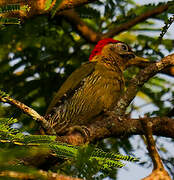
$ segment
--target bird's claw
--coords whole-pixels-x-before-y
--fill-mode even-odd
[[[68,129],[68,134],[72,134],[74,132],[80,132],[81,134],[85,139],[85,143],[89,142],[89,139],[90,133],[89,129],[85,126],[75,125],[77,126],[73,126]]]

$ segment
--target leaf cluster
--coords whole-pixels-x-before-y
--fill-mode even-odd
[[[0,168],[4,171],[7,167],[7,163],[3,163],[5,153],[11,152],[11,156],[5,161],[10,161],[15,158],[21,159],[30,153],[30,157],[31,155],[32,147],[38,146],[38,152],[44,148],[48,152],[50,151],[57,156],[64,159],[68,159],[76,163],[75,164],[76,169],[78,166],[78,172],[75,176],[84,177],[90,176],[91,178],[95,174],[100,170],[105,170],[110,171],[114,168],[120,168],[126,165],[119,161],[121,160],[128,161],[138,161],[138,159],[131,156],[125,156],[118,153],[109,153],[97,148],[94,146],[82,146],[84,147],[70,145],[56,141],[56,136],[40,135],[26,135],[21,132],[17,129],[13,128],[13,125],[17,123],[17,120],[12,118],[8,119],[3,119],[3,117],[0,121],[0,142],[4,144],[4,149],[2,144],[0,148],[4,150],[0,155]],[[20,149],[19,152],[16,152],[16,148],[19,146],[24,147]],[[20,168],[28,168],[22,166],[19,160],[20,167],[19,165],[17,172]],[[14,171],[15,169],[10,164],[9,169]],[[26,148],[29,147],[30,151],[29,150],[25,152],[24,149],[28,149]],[[14,153],[12,148],[12,147],[14,148]],[[16,166],[15,162],[13,166]],[[9,147],[8,144],[6,144],[9,143]]]

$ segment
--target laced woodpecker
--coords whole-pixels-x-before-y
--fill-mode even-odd
[[[51,126],[55,130],[58,135],[61,135],[68,131],[69,128],[74,126],[85,126],[96,120],[95,119],[99,116],[104,112],[111,109],[114,105],[123,91],[125,86],[124,81],[123,72],[128,66],[137,64],[143,61],[148,61],[144,58],[136,56],[128,45],[120,41],[109,38],[106,39],[100,40],[93,50],[89,58],[89,62],[86,63],[72,73],[60,88],[53,99],[49,106],[47,111],[45,117],[49,122]]]

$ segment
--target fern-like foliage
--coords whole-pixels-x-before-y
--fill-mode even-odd
[[[18,18],[13,17],[9,18],[4,17],[0,17],[0,24],[20,24],[20,19]]]
[[[96,148],[92,148],[92,151],[90,157],[89,155],[89,160],[96,160],[102,169],[111,169],[115,167],[117,168],[121,168],[122,167],[126,165],[119,161],[121,160],[130,161],[138,161],[138,159],[131,156],[126,156],[122,155],[119,153],[111,153],[105,152],[101,149]],[[79,151],[81,151],[81,148],[89,148],[87,147],[74,146],[66,144],[62,144],[58,143],[59,144],[54,143],[52,144],[50,144],[50,148],[60,157],[67,158],[76,159],[78,156]]]
[[[134,157],[130,156],[126,156],[119,153],[108,153],[102,150],[103,149],[95,148],[93,153],[92,156],[95,157],[101,157],[109,159],[118,160],[133,161],[138,161],[138,159]]]
[[[9,142],[14,144],[26,146],[29,145],[45,146],[48,148],[59,157],[60,157],[68,159],[77,159],[81,150],[81,147],[79,146],[67,145],[69,144],[58,142],[56,140],[56,136],[40,135],[25,135],[18,130],[11,127],[14,123],[17,123],[17,119],[9,118],[11,119],[5,118],[1,118],[0,121],[0,141],[6,143],[4,142]],[[126,164],[124,164],[119,160],[132,161],[137,161],[137,158],[133,158],[135,157],[121,155],[120,153],[109,153],[105,152],[101,149],[96,148],[92,148],[91,155],[90,153],[89,160],[91,161],[96,160],[101,168],[104,169],[110,169],[116,167],[116,168],[120,168],[124,166]],[[4,99],[9,96],[8,94],[3,91],[0,90],[0,97]]]
[[[63,0],[56,0],[56,1],[53,7],[51,12],[52,16],[52,19],[56,13],[57,9],[58,11],[59,6]]]
[[[162,40],[163,37],[167,32],[169,28],[174,21],[174,15],[168,19],[166,23],[165,21],[165,23],[164,27],[163,27],[159,37],[159,40]]]
[[[0,97],[3,98],[4,98],[9,96],[10,95],[5,92],[1,90],[0,91]]]
[[[52,143],[48,146],[53,150],[53,152],[57,154],[57,156],[64,158],[73,159],[77,156],[78,151],[78,147],[77,146],[69,145],[65,143]]]
[[[20,24],[20,19],[16,17],[13,17],[9,16],[9,12],[10,13],[14,11],[29,11],[30,9],[31,8],[27,5],[13,4],[7,4],[3,6],[0,6],[0,15],[1,13],[0,20],[0,24]]]
[[[90,18],[88,19],[95,18],[99,18],[100,16],[100,12],[93,8],[89,6],[85,6],[81,7],[75,8],[76,11],[81,18]]]
[[[20,10],[20,4],[6,4],[8,5],[0,6],[0,13],[8,13],[8,12]]]
[[[56,136],[40,135],[25,135],[18,130],[11,127],[14,123],[17,123],[17,119],[9,118],[11,119],[5,118],[1,118],[0,121],[0,141],[6,143],[12,143],[17,145],[28,146],[30,145],[35,146],[44,147],[42,146],[49,148],[56,156],[72,160],[76,160],[80,153],[82,149],[85,149],[89,147],[87,146],[75,146],[60,142],[56,142]],[[131,156],[126,156],[122,155],[119,153],[109,153],[105,152],[101,149],[96,148],[94,147],[90,147],[91,151],[89,158],[90,161],[96,160],[101,168],[102,169],[111,169],[115,167],[118,168],[124,167],[122,166],[126,165],[119,161],[121,160],[130,161],[137,161],[138,159]]]
[[[50,8],[52,1],[53,0],[46,0],[45,3],[45,10],[48,10]]]

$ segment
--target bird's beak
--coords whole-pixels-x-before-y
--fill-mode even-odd
[[[146,63],[150,62],[149,61],[148,59],[142,57],[136,56],[130,60],[128,64],[128,66],[135,65],[140,65]]]
[[[145,58],[137,56],[135,56],[134,61],[139,62],[148,62],[149,60]]]

